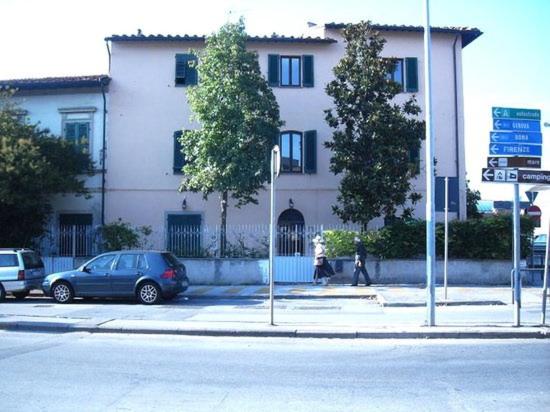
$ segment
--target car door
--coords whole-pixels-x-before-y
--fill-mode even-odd
[[[143,273],[143,265],[142,263],[144,258],[142,254],[134,253],[121,253],[117,261],[115,268],[112,272],[111,277],[111,286],[113,294],[119,296],[134,295],[134,288],[138,279]]]
[[[83,271],[76,274],[74,283],[76,295],[83,296],[107,296],[111,294],[111,283],[110,279],[112,272],[112,268],[117,256],[116,254],[108,254],[106,255],[102,255],[91,261],[85,266]]]

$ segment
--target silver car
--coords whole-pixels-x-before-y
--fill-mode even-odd
[[[185,266],[171,252],[130,250],[105,253],[94,258],[75,270],[48,275],[44,280],[42,288],[46,296],[51,296],[57,303],[69,303],[76,297],[135,297],[142,303],[148,305],[158,303],[163,299],[172,299],[180,293],[186,290],[189,284]]]
[[[24,249],[12,248],[10,249],[0,249],[0,301],[4,299],[7,293],[11,293],[16,299],[23,299],[28,296],[32,289],[41,289],[43,280],[45,276],[44,265],[39,255],[31,249]]]

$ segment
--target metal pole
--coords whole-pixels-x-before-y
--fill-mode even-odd
[[[434,141],[432,111],[431,72],[431,42],[429,12],[429,0],[425,0],[424,16],[425,18],[424,33],[425,79],[425,95],[426,139],[426,243],[427,297],[427,315],[426,324],[429,326],[435,326],[435,210],[434,199],[435,195],[434,184]]]
[[[274,325],[274,278],[273,274],[274,262],[274,216],[275,194],[274,185],[275,187],[275,170],[274,166],[275,160],[275,150],[272,150],[271,153],[271,189],[270,198],[270,233],[269,242],[270,246],[269,251],[269,291],[270,321],[270,325]]]
[[[514,275],[514,326],[520,326],[521,290],[520,254],[520,206],[519,183],[514,183],[514,199],[513,222],[513,253]]]
[[[544,272],[543,280],[542,309],[542,313],[541,322],[543,325],[545,324],[546,314],[547,288],[548,290],[548,274],[549,258],[550,250],[549,252],[550,246],[550,221],[549,224],[549,229],[547,233],[546,249],[545,253]]]
[[[444,243],[444,300],[447,301],[448,297],[448,288],[447,290],[448,282],[448,271],[447,273],[448,267],[448,177],[445,177],[445,207],[444,209],[445,213],[444,238],[445,236]]]

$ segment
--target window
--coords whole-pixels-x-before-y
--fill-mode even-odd
[[[93,232],[92,227],[93,219],[93,215],[88,213],[67,213],[59,215],[59,226],[58,230],[59,248],[59,256],[89,256],[93,255]]]
[[[292,173],[301,173],[303,164],[302,157],[302,133],[298,132],[283,132],[280,137],[281,161],[281,172]]]
[[[273,87],[314,87],[314,68],[312,55],[294,56],[281,56],[271,53],[268,57],[268,84]]]
[[[116,255],[104,255],[106,256],[101,256],[95,259],[90,263],[86,266],[86,268],[93,272],[95,271],[110,270],[115,259]]]
[[[175,59],[176,59],[175,66],[175,86],[182,86],[197,85],[197,70],[196,66],[197,62],[197,58],[192,54],[176,54]]]
[[[394,63],[394,66],[393,71],[387,74],[386,77],[389,80],[391,80],[400,85],[402,92],[404,89],[404,80],[403,59],[393,59]]]
[[[10,254],[12,253],[8,254],[0,254],[0,267],[11,267],[18,266],[19,264],[18,259],[16,254]]]
[[[58,109],[62,116],[62,137],[72,143],[79,152],[87,154],[91,153],[92,146],[93,116],[97,108],[91,107],[87,107],[83,108],[74,108]]]
[[[138,267],[138,263],[139,255],[137,254],[121,254],[116,266],[117,271],[118,270],[124,270],[135,269]]]
[[[417,58],[410,57],[412,58],[404,58],[390,59],[395,63],[393,71],[387,74],[386,78],[395,82],[401,86],[401,92],[413,93],[418,92],[418,63]]]
[[[182,130],[173,133],[174,138],[174,142],[173,167],[173,174],[183,174],[182,169],[186,162],[185,157],[182,151],[183,148],[180,139],[182,135]]]
[[[280,60],[281,68],[281,86],[291,86],[300,87],[300,57],[294,57],[282,56]]]

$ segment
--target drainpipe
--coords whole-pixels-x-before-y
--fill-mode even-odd
[[[110,75],[111,63],[111,51],[109,46],[109,42],[106,40],[105,42],[108,54],[108,72]]]
[[[459,196],[457,197],[458,215],[458,219],[460,219],[460,165],[459,142],[459,131],[458,108],[458,95],[457,72],[457,65],[456,46],[459,36],[460,35],[456,35],[453,45],[453,66],[454,88],[454,108],[455,130],[455,146],[456,162],[455,160],[457,182],[458,184]]]
[[[101,188],[101,226],[105,225],[105,198],[106,176],[106,168],[105,164],[106,154],[106,115],[107,111],[106,106],[105,81],[104,83],[105,78],[101,78],[100,81],[101,91],[103,99],[103,116],[102,139],[101,162],[102,183]]]

